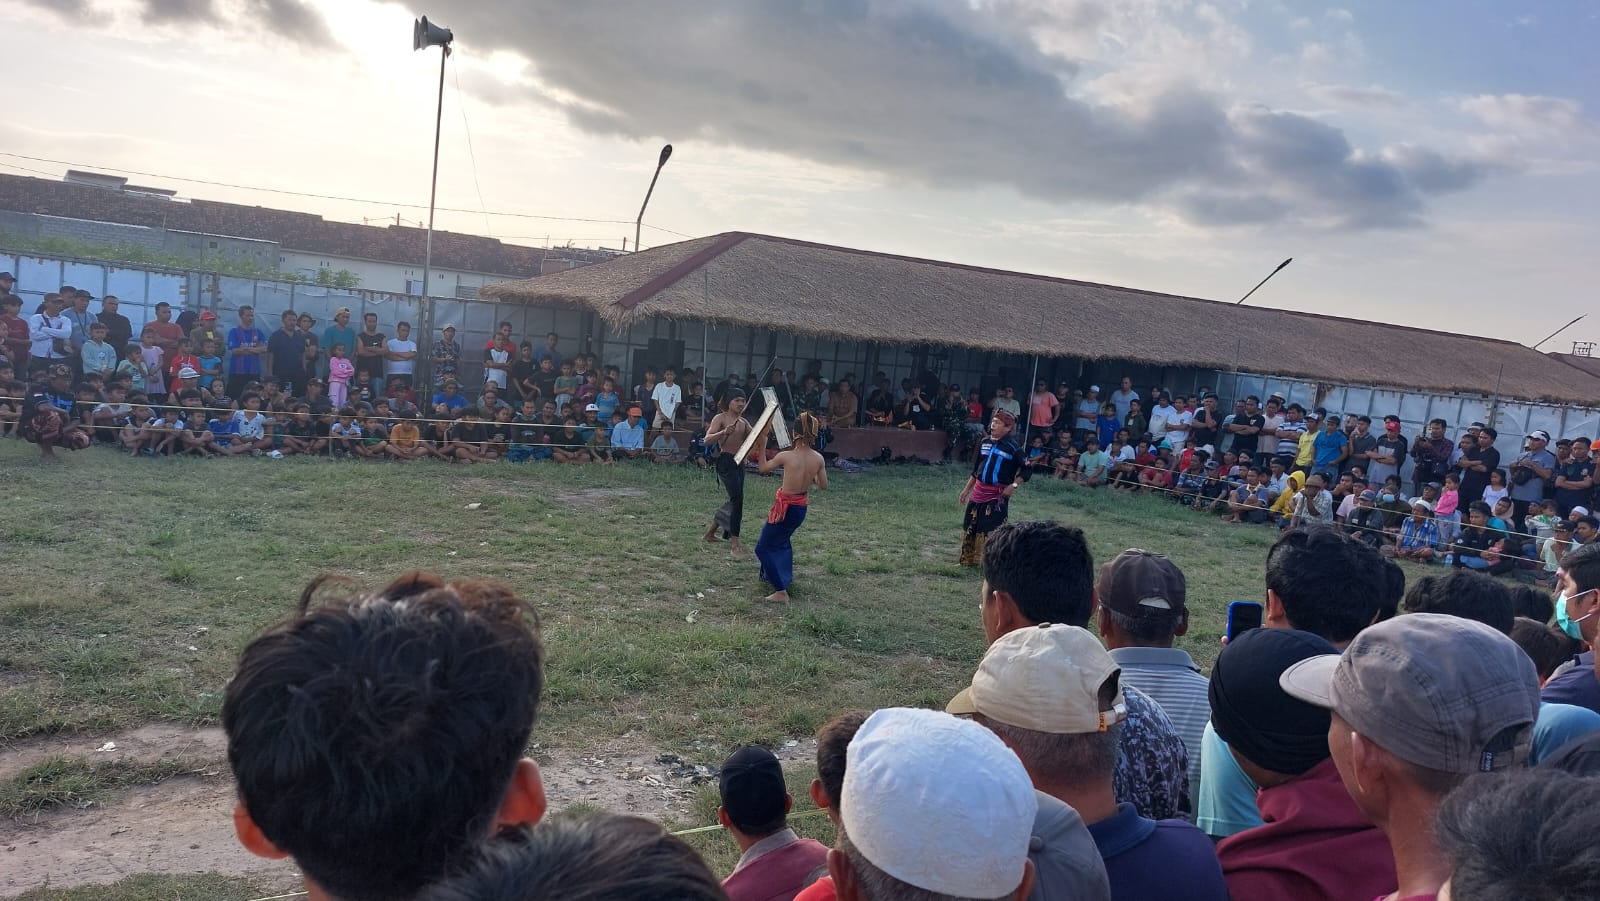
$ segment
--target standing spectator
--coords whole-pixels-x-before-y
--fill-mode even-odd
[[[829,873],[840,901],[882,901],[919,894],[931,898],[1025,899],[1036,877],[1028,856],[1037,803],[1029,777],[1016,755],[987,729],[944,713],[919,709],[893,708],[876,711],[865,721],[849,745],[841,799],[837,847],[828,857]]]
[[[228,370],[227,390],[230,396],[241,397],[250,382],[260,380],[262,373],[262,357],[268,349],[266,336],[254,324],[254,310],[247,305],[238,308],[239,324],[227,332]]]
[[[1370,484],[1381,484],[1393,475],[1397,477],[1406,460],[1408,443],[1401,433],[1402,424],[1398,416],[1391,414],[1384,417],[1384,430],[1382,435],[1378,437],[1376,445],[1371,451],[1370,462],[1367,466],[1367,476]]]
[[[733,872],[722,883],[730,901],[791,901],[806,884],[808,875],[826,864],[829,849],[812,839],[801,839],[787,825],[786,818],[793,801],[786,788],[781,764],[771,752],[761,747],[746,747],[736,750],[721,766],[718,778],[720,804],[717,817],[720,825],[732,835],[742,854]]]
[[[1313,473],[1322,474],[1325,479],[1336,477],[1344,462],[1349,457],[1351,450],[1350,438],[1339,428],[1339,419],[1335,416],[1330,416],[1325,420],[1322,430],[1315,436],[1314,447]]]
[[[1009,385],[997,390],[996,398],[992,406],[996,409],[1002,410],[1010,414],[1015,419],[1021,416],[1021,407],[1015,396],[1015,391]]]
[[[442,387],[446,381],[456,380],[462,351],[461,345],[455,340],[456,330],[455,325],[447,324],[441,330],[441,337],[435,341],[431,350],[430,357],[433,367],[434,385]]]
[[[163,301],[155,305],[155,321],[146,323],[145,328],[154,332],[157,345],[167,357],[176,354],[179,341],[186,336],[183,328],[172,320],[173,313],[171,303]]]
[[[1049,522],[1024,522],[1003,525],[990,536],[981,559],[984,580],[979,612],[986,638],[991,643],[1009,632],[1046,622],[1085,628],[1094,612],[1094,565],[1082,530]],[[1187,755],[1181,737],[1159,705],[1131,685],[1125,691],[1127,717],[1121,731],[1113,778],[1115,800],[1131,802],[1142,816],[1156,821],[1182,816],[1188,807]]]
[[[1560,516],[1567,518],[1575,508],[1586,507],[1595,482],[1596,465],[1591,455],[1591,440],[1586,437],[1577,437],[1571,442],[1568,460],[1560,464],[1555,473],[1553,498]]]
[[[186,330],[186,334],[195,350],[201,349],[206,341],[214,341],[217,348],[221,349],[226,347],[226,337],[217,324],[218,318],[216,313],[210,310],[204,310],[198,316],[198,323]],[[193,311],[185,311],[179,319],[179,324],[182,328],[183,320],[182,316],[194,316]]]
[[[519,402],[530,399],[542,401],[544,395],[539,388],[535,378],[538,371],[539,364],[534,361],[532,344],[524,339],[518,347],[518,355],[508,374],[508,378],[512,397]]]
[[[1048,623],[1011,631],[991,644],[969,686],[950,702],[947,712],[971,716],[999,736],[1020,758],[1035,788],[1068,804],[1082,816],[1104,860],[1113,897],[1121,901],[1158,901],[1181,896],[1198,901],[1225,901],[1229,895],[1212,844],[1200,830],[1182,819],[1153,820],[1139,815],[1132,804],[1116,800],[1112,777],[1125,707],[1120,669],[1090,632],[1079,628]]]
[[[74,370],[81,371],[82,358],[81,353],[83,345],[88,342],[90,326],[96,321],[93,313],[89,312],[90,295],[84,291],[75,291],[68,306],[63,310],[63,314],[71,324],[72,332],[68,340],[71,352],[70,357]]]
[[[1172,405],[1170,394],[1161,391],[1156,397],[1156,402],[1149,414],[1147,428],[1152,437],[1153,445],[1158,446],[1168,440],[1170,427],[1180,414],[1179,410]]]
[[[1133,402],[1140,400],[1140,396],[1137,391],[1133,390],[1131,379],[1125,376],[1121,379],[1119,388],[1111,393],[1110,402],[1115,405],[1117,418],[1125,423],[1128,418]]]
[[[665,432],[673,430],[679,405],[682,401],[682,388],[676,382],[676,371],[669,366],[663,373],[663,381],[652,389],[651,398],[655,411],[651,428]]]
[[[1188,653],[1173,646],[1175,638],[1187,633],[1186,580],[1182,570],[1167,557],[1138,549],[1128,549],[1101,567],[1096,588],[1099,610],[1096,624],[1112,660],[1121,668],[1123,685],[1139,689],[1157,703],[1171,720],[1186,748],[1191,792],[1197,792],[1200,785],[1202,737],[1211,714],[1207,680]]]
[[[1142,410],[1142,403],[1136,399],[1130,403],[1130,411],[1127,418],[1123,420],[1123,426],[1129,433],[1131,440],[1136,442],[1144,436],[1149,433],[1149,423],[1148,419]]]
[[[101,310],[96,319],[106,324],[108,329],[106,342],[116,349],[120,360],[133,338],[131,321],[119,313],[120,301],[116,296],[107,294],[101,299]]]
[[[1429,421],[1426,434],[1419,434],[1412,444],[1410,453],[1413,461],[1413,494],[1421,495],[1421,486],[1431,481],[1441,481],[1450,469],[1450,457],[1453,445],[1445,435],[1448,424],[1444,419],[1436,418]]]
[[[1390,838],[1398,884],[1397,898],[1433,897],[1449,877],[1449,860],[1439,843],[1434,822],[1443,799],[1475,773],[1511,770],[1526,764],[1539,705],[1538,677],[1531,659],[1507,636],[1482,623],[1443,614],[1415,613],[1380,622],[1359,634],[1344,653],[1310,658],[1288,668],[1279,681],[1291,696],[1331,711],[1330,750],[1348,791],[1369,819]]]
[[[1055,394],[1047,389],[1047,382],[1041,378],[1036,383],[1029,402],[1029,423],[1032,430],[1037,433],[1046,432],[1053,427],[1061,407],[1061,403]]]
[[[1556,465],[1555,455],[1548,450],[1550,436],[1545,430],[1534,430],[1527,435],[1527,444],[1525,450],[1509,467],[1511,485],[1509,495],[1513,503],[1513,528],[1519,533],[1527,534],[1531,531],[1526,523],[1530,506],[1537,506],[1544,500],[1547,481],[1554,473]]]
[[[1194,413],[1192,419],[1193,428],[1191,438],[1198,449],[1210,445],[1213,450],[1217,449],[1220,431],[1220,423],[1217,413],[1217,399],[1211,395],[1207,395],[1201,399],[1199,408]]]
[[[50,371],[50,367],[67,359],[67,350],[72,328],[70,321],[61,313],[66,303],[60,294],[52,292],[44,295],[41,312],[33,314],[28,321],[31,361],[28,369],[36,375]]]
[[[1094,433],[1095,427],[1095,421],[1099,413],[1101,404],[1098,399],[1099,385],[1091,385],[1076,406],[1073,428],[1075,442],[1081,442],[1090,434]]]
[[[272,334],[267,340],[267,359],[271,378],[293,397],[300,397],[304,392],[308,375],[306,368],[306,336],[298,329],[298,318],[294,310],[286,310],[280,316],[280,329]]]
[[[21,298],[15,295],[0,294],[0,338],[3,342],[4,355],[12,364],[15,377],[26,378],[31,355],[32,343],[30,336],[29,322],[19,315],[22,304]]]
[[[327,355],[323,362],[323,370],[326,375],[327,359],[331,358],[332,350],[335,344],[342,344],[347,354],[356,345],[357,338],[355,329],[351,325],[351,310],[347,307],[340,307],[335,312],[333,322],[323,332],[320,342],[321,349]]]
[[[1493,446],[1498,434],[1493,427],[1481,426],[1478,431],[1475,444],[1469,449],[1464,447],[1460,465],[1462,476],[1460,491],[1461,504],[1469,504],[1483,499],[1483,493],[1488,486],[1490,474],[1500,467],[1500,452]]]
[[[499,324],[497,332],[485,345],[483,364],[486,384],[492,383],[504,393],[508,388],[509,380],[509,372],[516,350],[511,337],[512,325],[509,321],[503,321]]]
[[[383,380],[388,337],[378,330],[378,317],[376,313],[368,312],[363,315],[363,329],[357,336],[357,342],[354,346],[355,353],[354,362],[358,373],[366,372],[371,384],[380,384]]]
[[[558,351],[559,336],[556,332],[552,331],[547,334],[544,346],[535,350],[533,356],[535,362],[541,362],[546,359],[551,360],[552,369],[558,371],[563,360],[562,356]]]
[[[1369,484],[1382,484],[1382,479],[1372,474],[1371,469],[1379,439],[1371,433],[1372,420],[1369,415],[1361,415],[1355,418],[1355,425],[1348,437],[1349,449],[1347,457],[1341,463],[1339,472],[1349,473],[1352,467],[1360,467],[1367,472]]]
[[[1237,436],[1231,426],[1245,418],[1245,404],[1243,400],[1236,400],[1232,411],[1221,420],[1217,445],[1217,451],[1224,453],[1237,453],[1235,442]],[[1244,459],[1246,466],[1252,465],[1252,461],[1248,457]]]
[[[397,324],[395,337],[387,340],[385,348],[383,372],[386,383],[392,383],[398,378],[408,388],[412,386],[418,349],[416,342],[410,339],[411,326],[409,322],[402,321]]]
[[[1235,416],[1234,422],[1227,427],[1234,435],[1233,450],[1245,464],[1259,468],[1265,465],[1258,453],[1261,433],[1264,426],[1265,418],[1261,411],[1259,398],[1254,395],[1245,397],[1243,413]]]
[[[1283,673],[1298,662],[1338,651],[1330,642],[1309,632],[1256,628],[1238,637],[1223,649],[1213,668],[1209,693],[1213,710],[1212,724],[1239,765],[1260,789],[1257,800],[1263,824],[1222,840],[1216,851],[1235,899],[1293,899],[1297,901],[1341,901],[1379,897],[1393,891],[1397,884],[1388,838],[1370,822],[1346,790],[1329,749],[1329,711],[1289,695],[1278,683]]]

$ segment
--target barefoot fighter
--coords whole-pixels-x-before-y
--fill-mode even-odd
[[[754,551],[760,565],[761,577],[776,589],[765,600],[783,602],[790,600],[787,589],[793,582],[793,553],[791,537],[806,519],[809,489],[814,486],[820,491],[828,488],[825,459],[815,449],[820,428],[818,419],[809,412],[802,412],[799,418],[792,448],[778,453],[770,459],[766,457],[766,437],[770,424],[756,440],[756,449],[759,471],[764,474],[783,468],[782,483]]]
[[[720,411],[708,425],[704,441],[707,445],[717,444],[720,452],[715,462],[715,470],[728,496],[727,502],[715,513],[713,523],[704,536],[704,541],[713,542],[721,537],[729,539],[731,555],[742,556],[739,538],[742,520],[745,471],[742,465],[735,461],[735,453],[741,446],[750,432],[751,424],[743,416],[747,402],[744,392],[736,387],[727,391],[720,404]]]
[[[980,566],[987,535],[1006,522],[1009,498],[1025,478],[1022,466],[1023,453],[1012,436],[1016,422],[1015,416],[1006,410],[995,410],[990,423],[988,436],[978,448],[972,473],[960,493],[960,502],[966,506],[959,563],[968,566]]]

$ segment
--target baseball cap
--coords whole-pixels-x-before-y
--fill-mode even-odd
[[[0,272],[0,280],[4,280],[15,281],[15,276],[10,272]]]
[[[585,412],[598,412],[599,408],[596,404],[590,403],[585,406],[584,409]]]
[[[1550,442],[1550,436],[1547,431],[1540,429],[1529,433],[1526,437],[1530,439],[1538,439],[1546,442]]]
[[[1014,891],[1022,881],[1038,804],[1031,782],[1018,757],[986,728],[947,714],[922,709],[887,708],[870,715],[848,745],[839,817],[851,844],[875,867],[897,880],[929,892],[968,898],[996,898]]]
[[[1590,511],[1587,507],[1580,505],[1573,507],[1569,513],[1574,513],[1581,517],[1590,515]]]
[[[179,369],[178,376],[181,379],[198,378],[199,374],[193,367],[185,366]]]
[[[342,314],[348,314],[352,311],[347,307],[340,307],[336,309],[334,316],[336,317]]]
[[[1096,586],[1096,594],[1101,604],[1120,615],[1137,616],[1144,612],[1170,612],[1178,614],[1186,613],[1186,581],[1183,572],[1165,555],[1137,548],[1125,550],[1101,567]]]
[[[765,748],[749,746],[738,749],[724,762],[718,776],[718,786],[723,806],[736,826],[757,827],[774,823],[786,815],[788,795],[781,766],[777,758]]]
[[[1329,711],[1287,694],[1278,682],[1282,673],[1300,661],[1338,652],[1328,640],[1312,633],[1285,629],[1252,629],[1228,642],[1214,663],[1208,689],[1213,726],[1219,737],[1253,763],[1272,772],[1300,775],[1328,758]]]
[[[961,715],[977,714],[1020,729],[1053,734],[1082,734],[1103,732],[1125,717],[1124,697],[1120,687],[1120,669],[1094,635],[1079,627],[1046,623],[1010,632],[993,643],[980,663],[970,686],[956,695],[946,707],[946,712]],[[1102,704],[1103,690],[1109,688],[1112,697]]]
[[[456,331],[456,326],[452,324],[446,324],[441,327],[441,331]]]
[[[1362,491],[1359,496],[1360,500],[1371,501],[1377,499],[1377,493],[1370,489]]]
[[[210,310],[200,312],[199,319],[204,320],[214,320],[218,318],[216,313]]]
[[[642,407],[635,405],[629,407],[627,412],[629,416],[636,415],[642,415]]]
[[[1531,659],[1509,637],[1477,621],[1442,614],[1412,613],[1381,622],[1360,632],[1344,653],[1317,656],[1292,666],[1279,677],[1282,688],[1296,698],[1330,709],[1378,745],[1413,765],[1454,774],[1496,771],[1524,764],[1531,746],[1531,729],[1540,705],[1538,676]]]
[[[1552,527],[1555,532],[1565,532],[1570,533],[1572,530],[1572,524],[1570,521],[1562,519],[1555,522]]]
[[[1092,385],[1089,387],[1089,391],[1094,392],[1098,392],[1101,388],[1097,385]]]

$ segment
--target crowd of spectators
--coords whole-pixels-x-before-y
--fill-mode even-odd
[[[1600,875],[1573,824],[1600,798],[1600,681],[1588,652],[1544,675],[1528,635],[1560,638],[1567,653],[1600,633],[1600,547],[1573,550],[1560,573],[1561,599],[1468,570],[1426,577],[1407,589],[1396,565],[1363,542],[1320,524],[1288,529],[1266,554],[1263,626],[1232,637],[1207,677],[1174,642],[1190,625],[1186,577],[1168,557],[1135,548],[1096,568],[1082,530],[1042,521],[1000,527],[987,544],[978,618],[989,650],[942,711],[904,707],[842,712],[820,728],[809,799],[834,825],[833,847],[799,837],[789,824],[795,806],[780,760],[764,747],[738,747],[720,766],[718,822],[740,849],[738,865],[720,882],[692,849],[649,820],[618,814],[549,817],[538,764],[525,757],[540,704],[545,653],[534,608],[502,585],[411,574],[369,595],[321,579],[306,588],[295,613],[248,645],[226,690],[223,723],[240,798],[233,822],[242,845],[261,856],[293,857],[314,896],[335,899],[733,901],[1012,899],[1484,899],[1597,897]],[[1197,800],[1169,809],[1174,789]]]

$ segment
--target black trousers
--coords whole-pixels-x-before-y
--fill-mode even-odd
[[[736,463],[731,453],[721,453],[714,464],[717,474],[728,496],[728,501],[715,513],[715,522],[722,530],[725,538],[739,536],[742,524],[745,472],[744,467]]]

